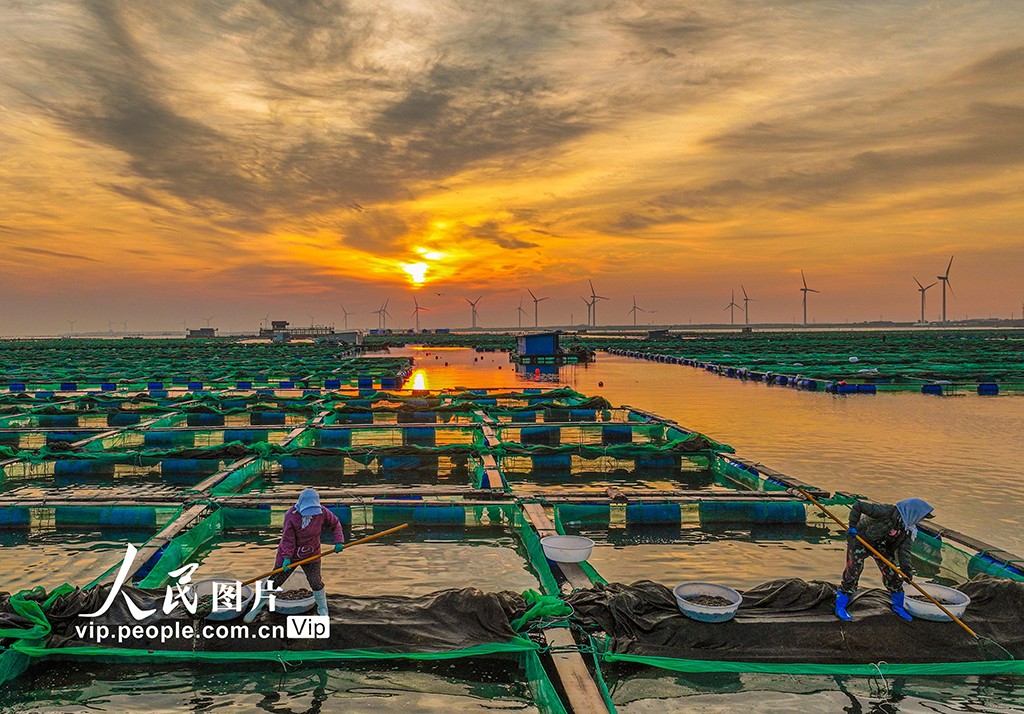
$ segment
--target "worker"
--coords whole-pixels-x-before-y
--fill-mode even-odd
[[[857,501],[851,509],[849,521],[847,559],[842,581],[836,595],[835,614],[843,620],[852,620],[846,609],[851,597],[855,593],[866,559],[871,553],[858,536],[868,543],[890,562],[899,561],[899,566],[909,582],[913,575],[911,560],[911,545],[917,534],[917,525],[922,519],[931,517],[932,507],[921,498],[910,498],[898,502],[895,506]],[[890,594],[893,611],[905,620],[912,620],[912,616],[904,610],[903,580],[898,573],[873,555],[881,572],[884,585]]]
[[[283,584],[294,571],[291,563],[320,554],[322,531],[329,530],[333,536],[335,553],[344,548],[344,535],[343,528],[337,516],[321,506],[318,493],[313,489],[305,489],[299,496],[296,504],[287,511],[284,520],[281,540],[277,550],[274,570],[284,567],[284,571],[268,578],[264,591],[270,592]],[[321,574],[321,563],[319,559],[301,565],[313,593],[318,615],[324,616],[328,615],[325,586]],[[252,623],[270,597],[261,597],[244,619],[246,623]]]

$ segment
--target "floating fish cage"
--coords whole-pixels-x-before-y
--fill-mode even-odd
[[[171,679],[178,668],[327,666],[331,672],[355,672],[386,659],[392,671],[420,662],[458,662],[459,672],[514,662],[522,707],[544,712],[614,711],[618,698],[604,686],[600,669],[634,666],[692,672],[760,672],[784,666],[754,646],[765,637],[753,612],[771,599],[759,595],[782,570],[803,577],[784,586],[804,598],[841,562],[846,537],[797,492],[804,488],[844,518],[855,497],[828,493],[736,454],[729,446],[636,407],[619,407],[568,389],[414,391],[400,388],[396,364],[375,365],[373,357],[346,362],[347,374],[310,364],[286,371],[303,379],[277,380],[268,373],[195,374],[194,381],[139,379],[145,368],[88,368],[118,386],[114,391],[64,388],[28,367],[18,374],[27,389],[3,395],[0,428],[0,535],[13,563],[51,563],[46,577],[17,565],[18,577],[1,585],[0,613],[14,624],[1,632],[0,675],[8,691],[24,691],[57,660],[85,672],[104,662],[165,667]],[[135,625],[126,603],[112,595],[117,580],[134,607],[153,610],[152,627],[178,632],[192,620],[180,611],[163,612],[160,604],[182,570],[195,565],[195,580],[221,576],[254,577],[272,566],[285,514],[303,489],[313,487],[342,524],[348,542],[408,523],[401,533],[322,559],[332,626],[324,639],[286,638],[283,615],[265,611],[254,624],[282,628],[263,638],[178,636],[160,642],[144,628],[113,643],[83,635],[68,624],[109,598],[115,605],[92,625]],[[702,651],[697,645],[659,649],[610,615],[629,600],[667,609],[658,627],[675,627],[681,617],[670,589],[684,580],[718,582],[743,590],[744,604],[725,630],[699,631],[709,642],[731,631],[760,634]],[[983,573],[993,593],[974,602],[1010,602],[1010,587],[1024,588],[1020,559],[929,522],[913,545],[920,575],[936,583],[957,585]],[[930,661],[904,660],[896,651],[883,671],[923,673],[1024,673],[1021,665],[971,656],[947,629]],[[869,655],[800,648],[807,623],[775,613],[792,632],[793,647],[784,665],[864,673]],[[586,536],[596,544],[588,561],[556,564],[545,558],[540,538],[558,534]],[[893,626],[870,597],[863,604],[869,627]],[[394,374],[394,385],[381,389],[370,374]],[[297,570],[286,587],[309,588],[303,572]],[[139,550],[129,566],[120,562],[129,541]],[[749,573],[742,583],[728,574],[737,569]]]

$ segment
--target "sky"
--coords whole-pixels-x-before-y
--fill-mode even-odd
[[[377,327],[376,309],[388,299],[392,326],[412,327],[413,297],[423,306],[422,327],[467,326],[477,296],[480,326],[517,325],[519,299],[533,320],[528,287],[540,298],[541,325],[585,322],[590,278],[600,296],[598,323],[627,324],[634,294],[644,323],[728,321],[730,296],[747,289],[752,322],[801,320],[801,269],[807,276],[811,321],[915,320],[921,312],[915,277],[928,286],[952,262],[949,317],[1021,316],[1024,285],[1024,4],[1017,0],[745,0],[662,1],[302,0],[0,0],[0,334],[46,334],[109,329],[151,330],[212,325],[225,330],[255,329],[263,318],[342,325],[344,307],[351,327]],[[938,317],[941,285],[928,291],[928,320]]]

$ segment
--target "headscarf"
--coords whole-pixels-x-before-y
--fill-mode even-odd
[[[920,498],[908,498],[897,503],[896,507],[903,521],[905,529],[911,533],[912,539],[916,539],[918,530],[917,523],[928,515],[934,508]]]
[[[303,529],[309,525],[313,516],[322,513],[319,496],[315,489],[310,488],[301,492],[296,503],[295,508],[302,518],[301,528]]]

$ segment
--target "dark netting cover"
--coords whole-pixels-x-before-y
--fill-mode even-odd
[[[228,622],[197,621],[180,604],[169,616],[162,613],[165,589],[122,588],[141,609],[157,608],[158,612],[139,623],[134,618],[120,595],[103,615],[95,618],[82,618],[79,614],[96,612],[105,601],[112,585],[103,585],[88,591],[77,589],[58,597],[46,614],[52,629],[46,641],[46,648],[59,655],[59,648],[82,647],[102,647],[154,651],[226,652],[309,651],[346,651],[357,650],[394,654],[437,653],[510,642],[518,638],[509,621],[526,610],[524,600],[513,592],[485,593],[471,588],[443,590],[420,597],[354,597],[335,595],[328,597],[331,625],[329,639],[267,638],[234,636],[226,638],[154,639],[129,636],[121,641],[113,639],[99,643],[75,630],[91,624],[105,625],[114,633],[119,626],[209,625],[245,626],[240,617]],[[285,625],[286,616],[265,610],[247,630],[254,633],[260,625]]]
[[[843,622],[834,615],[835,586],[829,583],[788,579],[769,582],[743,593],[743,602],[734,619],[724,623],[702,623],[681,615],[671,589],[650,581],[639,581],[630,586],[616,583],[576,592],[566,598],[585,627],[608,634],[607,651],[616,654],[684,659],[768,663],[866,664],[880,661],[905,664],[976,661],[1010,658],[996,646],[980,644],[955,622],[904,621],[891,611],[888,592],[872,589],[860,591],[849,607],[853,622]],[[958,588],[973,599],[962,620],[983,638],[990,638],[1018,659],[1024,658],[1024,583],[980,575]]]

